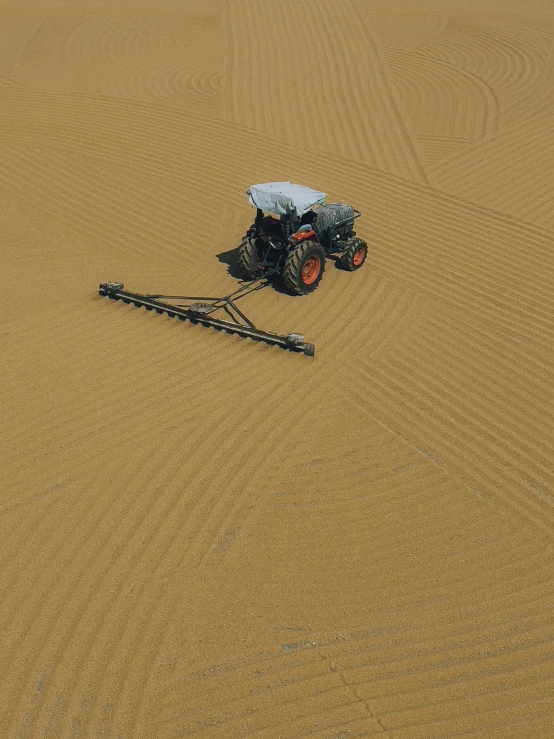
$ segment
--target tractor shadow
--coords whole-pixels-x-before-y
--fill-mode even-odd
[[[219,262],[227,266],[227,273],[242,285],[248,283],[244,278],[237,265],[238,251],[238,244],[237,247],[218,254],[216,256]],[[274,277],[271,281],[271,286],[276,292],[292,297],[299,297],[301,296],[291,295],[284,285],[282,281],[279,277]],[[331,255],[326,258],[328,263],[333,262],[336,269],[343,270],[339,257],[335,255]]]
[[[242,282],[243,281],[243,277],[237,265],[238,251],[238,245],[234,248],[216,255],[219,262],[227,265],[227,271],[230,276]]]
[[[227,273],[236,280],[238,281],[241,286],[250,284],[243,276],[237,265],[238,250],[238,246],[235,248],[216,255],[216,256],[219,261],[227,266]],[[279,278],[275,277],[270,282],[271,287],[277,292],[292,297]]]
[[[237,265],[238,250],[238,246],[235,248],[216,255],[219,261],[227,266],[227,273],[232,277],[238,281],[241,286],[250,284],[249,281],[245,280]],[[288,297],[297,297],[290,294],[279,277],[275,276],[270,281],[270,285],[275,291]]]

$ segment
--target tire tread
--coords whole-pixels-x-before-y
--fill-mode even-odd
[[[316,241],[310,240],[306,240],[293,250],[289,254],[286,259],[282,274],[285,285],[292,293],[299,295],[304,295],[316,289],[322,277],[325,263],[325,254],[322,248]],[[309,286],[309,289],[302,288],[300,284],[300,278],[301,268],[306,256],[314,247],[318,247],[321,253],[319,254],[323,267],[320,275],[313,286]]]

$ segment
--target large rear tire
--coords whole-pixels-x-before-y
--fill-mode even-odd
[[[238,249],[237,266],[241,273],[245,279],[252,280],[260,276],[260,273],[257,262],[256,249],[255,242],[249,238],[245,238],[242,242]]]
[[[283,280],[288,290],[294,294],[305,295],[316,289],[322,278],[325,266],[325,254],[323,249],[316,241],[306,240],[288,254],[283,271]]]
[[[359,269],[365,261],[367,256],[367,246],[365,242],[355,237],[348,241],[346,247],[341,255],[340,262],[343,268],[349,271],[354,271]]]

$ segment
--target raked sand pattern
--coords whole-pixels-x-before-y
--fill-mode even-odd
[[[0,739],[167,739],[181,737],[384,737],[388,739],[551,739],[554,727],[554,5],[546,0],[413,0],[301,0],[0,1],[0,601]],[[253,215],[244,193],[251,183],[281,179],[315,187],[362,210],[359,232],[369,243],[368,263],[353,276],[328,265],[319,290],[299,300],[269,289],[252,296],[248,310],[261,328],[302,332],[317,346],[314,360],[105,301],[96,295],[98,283],[113,279],[144,292],[224,294],[237,286],[226,263]]]

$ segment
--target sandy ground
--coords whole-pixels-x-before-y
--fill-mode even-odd
[[[554,207],[554,5],[546,0],[300,0],[0,1],[0,461],[0,735],[1,739],[227,737],[386,737],[390,739],[548,739],[554,736],[554,454]],[[266,289],[250,300],[250,314],[263,329],[301,332],[317,346],[315,360],[174,321],[97,297],[98,283],[115,279],[140,292],[225,294],[237,285],[225,262],[253,217],[244,192],[251,183],[281,179],[312,186],[364,212],[358,231],[370,244],[367,264],[353,275],[328,266],[320,289],[303,299]]]

